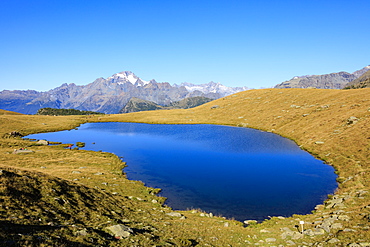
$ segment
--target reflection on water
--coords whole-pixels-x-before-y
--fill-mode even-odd
[[[322,203],[329,193],[333,193],[336,187],[334,169],[300,149],[294,142],[271,133],[250,129],[224,126],[206,125],[157,125],[130,123],[91,123],[83,125],[77,130],[31,135],[30,138],[58,141],[66,143],[85,142],[87,150],[100,150],[114,153],[119,156],[123,156],[128,166],[125,171],[129,179],[142,181],[149,186],[162,189],[161,195],[169,199],[165,202],[174,209],[179,210],[198,208],[216,215],[221,215],[239,220],[251,219],[262,220],[270,216],[289,216],[293,214],[306,214],[313,210],[316,205]]]

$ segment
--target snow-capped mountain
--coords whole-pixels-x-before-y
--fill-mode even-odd
[[[109,80],[113,83],[116,83],[120,85],[129,82],[136,86],[144,86],[150,82],[148,82],[143,80],[139,78],[133,73],[130,71],[126,71],[118,73],[117,73],[106,79]]]
[[[124,71],[115,74],[107,78],[98,78],[95,81],[84,86],[78,86],[74,84],[64,84],[58,87],[45,92],[27,91],[11,91],[5,90],[0,93],[0,108],[6,110],[14,111],[27,114],[35,114],[41,108],[49,107],[52,108],[71,108],[81,110],[109,113],[118,113],[132,97],[154,102],[160,105],[166,105],[191,97],[201,96],[213,99],[219,98],[248,89],[245,87],[234,88],[221,85],[223,84],[211,82],[206,84],[198,85],[187,83],[180,85],[171,85],[167,82],[159,83],[154,80],[147,81],[143,80],[130,71]]]

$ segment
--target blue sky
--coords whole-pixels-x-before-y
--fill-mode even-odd
[[[135,0],[130,1],[102,0],[2,0],[0,4],[0,90],[31,89],[44,91],[57,87],[63,83],[88,84],[100,77],[108,77],[115,73],[128,70],[145,80],[155,79],[159,82],[179,83],[184,82],[199,84],[214,81],[229,86],[246,86],[252,88],[270,87],[299,75],[332,73],[342,71],[353,72],[370,64],[370,14],[370,1],[366,0],[291,0],[263,0],[259,1],[217,0]]]

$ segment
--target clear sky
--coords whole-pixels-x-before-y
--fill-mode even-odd
[[[88,84],[100,77],[106,78],[120,71],[131,71],[144,80],[154,79],[159,82],[181,83],[186,82],[197,84],[207,83],[211,81],[218,82],[228,86],[246,86],[252,88],[272,87],[295,76],[311,74],[322,74],[342,71],[353,72],[370,64],[370,0],[364,0],[180,0],[0,0],[0,90],[29,89],[44,91],[57,87],[63,83]]]

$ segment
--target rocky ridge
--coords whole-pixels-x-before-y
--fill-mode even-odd
[[[333,73],[321,75],[316,75],[296,76],[289,80],[281,83],[275,86],[275,88],[308,88],[312,87],[322,89],[342,89],[348,84],[355,80],[361,76],[370,69],[370,66],[366,66],[360,70],[358,70],[352,73],[344,72]]]

